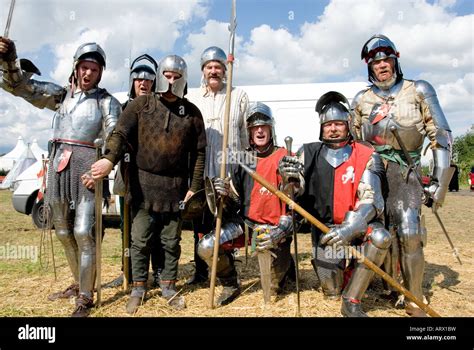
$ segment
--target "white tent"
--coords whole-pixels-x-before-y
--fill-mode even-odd
[[[12,169],[16,161],[21,157],[24,152],[28,147],[27,146],[24,142],[22,137],[20,136],[19,135],[17,143],[13,150],[1,157],[0,158],[0,169],[7,171]]]
[[[37,161],[37,160],[33,153],[28,145],[21,156],[17,159],[14,165],[11,169],[8,174],[0,185],[0,189],[6,189],[10,187],[10,186],[17,177],[19,175],[25,170]]]
[[[38,160],[42,160],[44,155],[44,159],[48,157],[48,152],[40,147],[38,144],[37,139],[33,139],[33,141],[31,147],[30,146],[32,153],[33,151],[34,157]]]

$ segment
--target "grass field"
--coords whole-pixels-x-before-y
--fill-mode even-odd
[[[0,191],[0,316],[69,316],[73,309],[73,300],[60,300],[53,302],[47,300],[48,294],[66,287],[72,282],[70,272],[61,245],[52,233],[57,270],[57,280],[54,276],[50,254],[42,254],[42,258],[35,259],[35,251],[39,254],[42,232],[34,227],[30,217],[16,212],[11,205],[11,191]],[[443,316],[474,316],[474,303],[472,299],[474,288],[474,256],[472,224],[474,209],[474,193],[464,189],[457,193],[448,193],[446,204],[439,212],[455,245],[459,250],[463,265],[459,264],[453,256],[446,239],[430,211],[425,209],[426,222],[428,230],[428,245],[425,250],[426,270],[423,287],[432,308]],[[205,287],[189,287],[183,282],[193,274],[192,232],[184,231],[182,235],[182,250],[178,288],[186,300],[187,308],[181,311],[172,310],[161,297],[159,288],[151,290],[145,303],[135,316],[161,317],[165,316],[194,317],[218,316],[223,317],[254,316],[294,316],[296,309],[296,295],[294,286],[289,286],[283,295],[269,305],[264,306],[256,258],[249,257],[247,265],[244,250],[240,251],[238,267],[242,279],[243,294],[230,305],[214,309],[208,309],[209,288]],[[323,299],[319,284],[311,265],[311,243],[309,234],[298,234],[301,281],[300,285],[301,315],[308,317],[339,317],[340,302]],[[121,246],[120,231],[116,228],[107,228],[103,244],[102,277],[104,283],[118,276],[121,264],[120,250]],[[370,317],[406,317],[404,310],[395,308],[390,302],[380,298],[381,281],[377,278],[364,300],[363,307]],[[120,288],[102,290],[102,307],[93,310],[91,316],[128,316],[124,310],[129,295]],[[220,285],[216,289],[216,296],[220,291]]]

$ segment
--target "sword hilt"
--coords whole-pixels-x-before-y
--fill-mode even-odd
[[[97,154],[98,159],[96,160],[99,160],[102,154],[102,148],[104,144],[104,143],[103,139],[99,138],[98,138],[94,140],[94,147],[96,148]]]
[[[284,140],[286,147],[287,151],[287,155],[290,156],[291,156],[292,145],[293,139],[291,136],[287,136]]]

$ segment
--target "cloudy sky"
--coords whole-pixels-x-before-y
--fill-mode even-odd
[[[474,76],[473,65],[474,1],[467,0],[237,0],[237,30],[234,79],[235,85],[367,81],[367,67],[360,57],[361,46],[372,34],[381,33],[391,37],[401,54],[400,61],[405,77],[411,79],[425,79],[433,84],[455,136],[463,135],[474,122]],[[199,86],[200,76],[199,57],[204,48],[214,45],[228,49],[228,25],[231,0],[83,0],[79,1],[33,0],[17,0],[9,35],[16,43],[19,57],[30,58],[42,71],[41,79],[64,85],[71,71],[73,53],[82,42],[97,41],[107,53],[107,67],[100,85],[113,93],[126,90],[128,86],[128,69],[130,60],[145,52],[158,59],[172,53],[183,56],[187,61],[191,87]],[[20,134],[27,142],[36,138],[44,148],[51,133],[52,112],[38,109],[0,89],[0,154],[11,150]],[[4,31],[10,0],[0,0],[0,33]]]

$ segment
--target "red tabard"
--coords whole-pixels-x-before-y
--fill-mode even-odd
[[[361,177],[371,156],[374,151],[372,148],[358,143],[352,143],[352,153],[348,160],[335,169],[334,180],[333,222],[336,224],[341,224],[347,211],[352,211],[356,207],[358,199],[357,196],[357,191]]]
[[[279,221],[280,216],[285,214],[285,205],[281,202],[279,198],[270,192],[255,180],[251,193],[250,204],[248,215],[249,219],[259,223],[266,224],[277,225]],[[276,152],[265,158],[258,158],[256,172],[259,174],[276,187],[281,183],[281,176],[277,173],[279,161],[287,154],[287,150],[284,148],[279,148]]]

